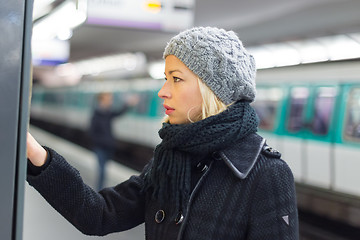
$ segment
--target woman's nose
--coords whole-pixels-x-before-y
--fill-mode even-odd
[[[172,97],[171,96],[170,90],[168,85],[166,81],[160,90],[159,89],[158,96],[163,99],[168,98]]]

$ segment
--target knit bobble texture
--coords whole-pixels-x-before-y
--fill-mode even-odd
[[[169,55],[174,55],[180,60],[206,84],[226,105],[239,100],[246,100],[253,101],[256,94],[256,83],[255,85],[256,71],[255,60],[251,54],[247,52],[242,43],[234,32],[212,27],[195,27],[184,31],[173,37],[167,45],[163,55],[164,59]]]

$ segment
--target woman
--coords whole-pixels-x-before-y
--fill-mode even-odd
[[[255,78],[256,72],[254,59],[246,50],[234,32],[216,28],[198,27],[183,32],[172,38],[165,49],[165,82],[158,94],[164,101],[167,117],[159,133],[162,141],[154,150],[154,157],[139,176],[133,176],[128,180],[114,187],[104,189],[97,193],[83,183],[78,172],[52,149],[41,147],[29,134],[28,141],[29,172],[27,181],[38,190],[50,204],[83,233],[91,235],[103,235],[113,232],[126,230],[145,222],[146,240],[173,239],[236,239],[259,240],[298,239],[298,224],[294,180],[291,171],[285,162],[280,159],[280,153],[267,146],[264,139],[256,134],[258,122],[255,112],[249,104],[255,97]]]

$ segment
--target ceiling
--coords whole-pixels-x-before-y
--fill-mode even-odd
[[[195,0],[195,26],[215,26],[235,31],[246,46],[253,46],[262,44],[293,40],[346,33],[360,32],[360,0],[354,0]],[[145,30],[108,27],[85,24],[75,29],[71,41],[70,61],[75,61],[92,57],[125,52],[144,52],[149,60],[159,60],[166,43],[175,33]]]

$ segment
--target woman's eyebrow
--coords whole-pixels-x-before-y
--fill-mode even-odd
[[[183,72],[177,69],[174,70],[167,71],[169,72],[167,73],[171,74],[175,72],[177,72],[181,73]],[[165,71],[164,74],[166,74]]]

